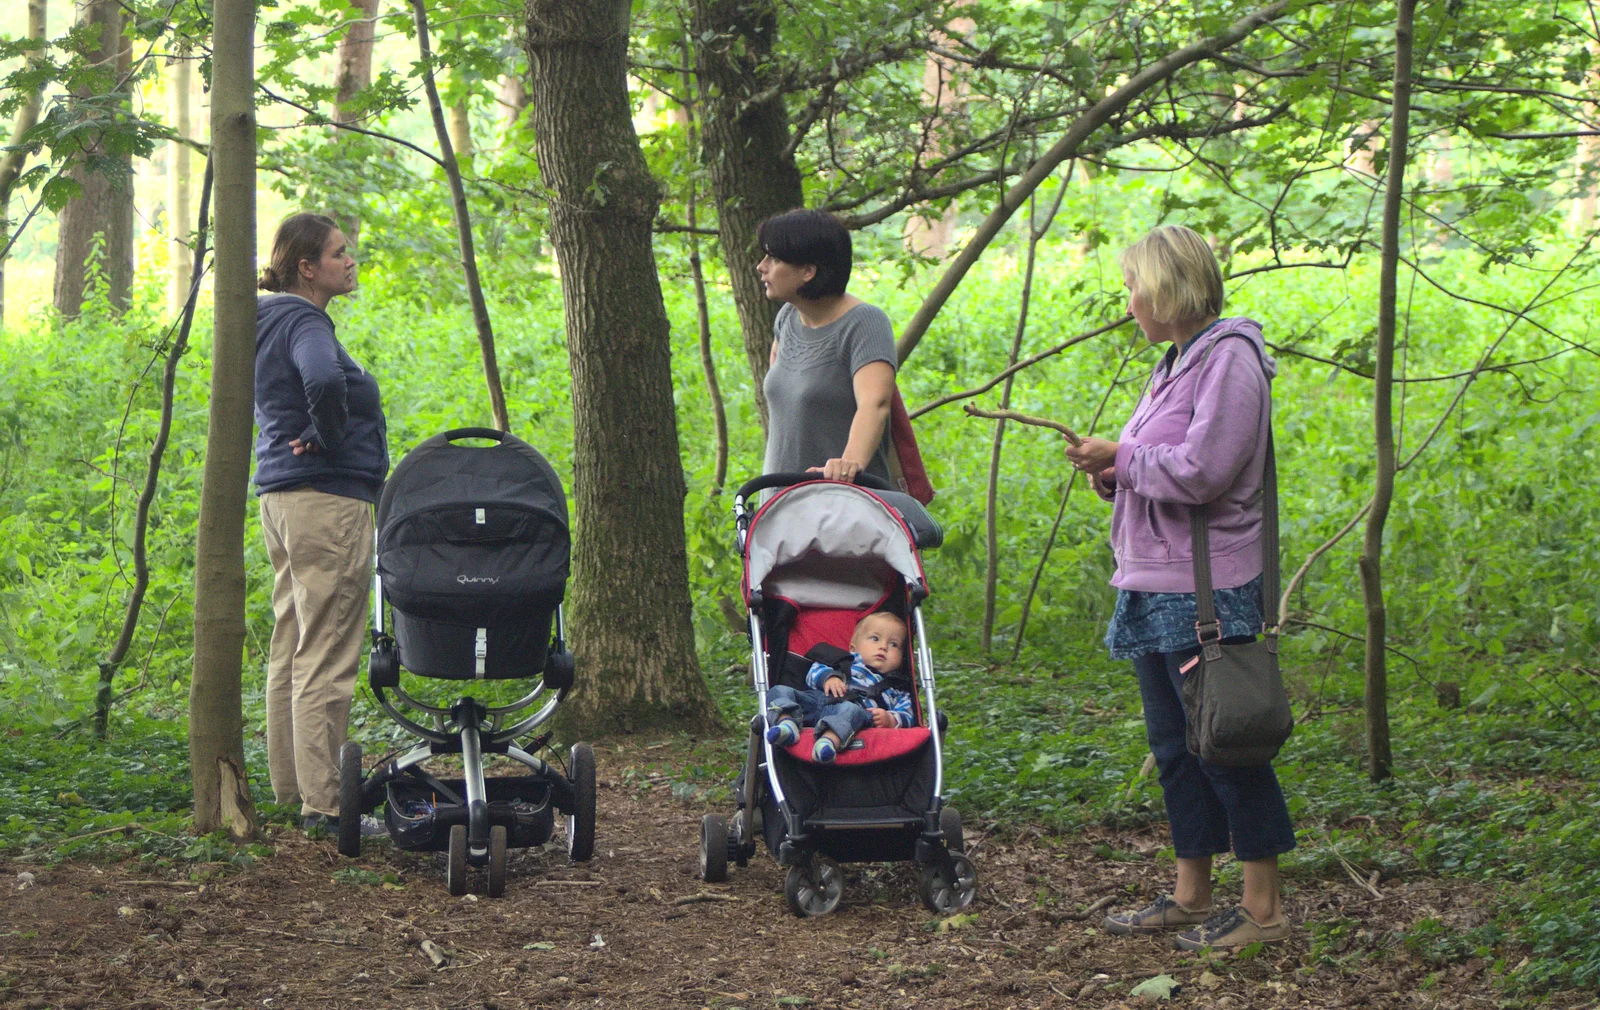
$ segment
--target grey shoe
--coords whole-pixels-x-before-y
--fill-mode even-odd
[[[1209,918],[1197,928],[1180,933],[1173,941],[1179,950],[1196,951],[1208,948],[1219,951],[1234,950],[1253,943],[1273,943],[1289,939],[1290,929],[1287,919],[1282,917],[1274,924],[1261,924],[1241,906],[1237,906]]]
[[[340,824],[339,817],[321,814],[310,814],[302,818],[302,829],[309,838],[317,838],[337,835]],[[360,833],[362,838],[370,838],[387,835],[388,831],[385,823],[370,815],[362,815],[360,819],[361,825]]]
[[[1136,911],[1108,914],[1103,921],[1103,928],[1109,933],[1117,935],[1146,934],[1166,931],[1204,923],[1211,914],[1209,907],[1204,909],[1188,909],[1177,902],[1169,895],[1163,894],[1149,905]]]

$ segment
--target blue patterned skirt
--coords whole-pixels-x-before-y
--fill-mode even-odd
[[[1113,659],[1132,659],[1148,654],[1177,652],[1197,645],[1196,628],[1197,614],[1196,593],[1165,593],[1119,590],[1115,609],[1105,635],[1105,643]],[[1260,635],[1263,621],[1262,577],[1258,576],[1241,587],[1214,590],[1213,597],[1223,637]]]

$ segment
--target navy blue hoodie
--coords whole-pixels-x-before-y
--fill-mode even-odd
[[[258,298],[255,374],[255,420],[259,430],[256,446],[257,467],[254,479],[258,494],[307,487],[328,493],[375,503],[389,467],[384,419],[377,380],[360,367],[337,341],[332,319],[307,299],[292,294],[269,294]],[[290,442],[295,439],[318,444],[320,451],[294,455]]]

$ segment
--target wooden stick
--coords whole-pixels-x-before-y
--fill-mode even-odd
[[[735,902],[743,900],[735,896],[711,892],[699,892],[694,894],[680,897],[672,901],[673,906],[683,906],[696,903],[707,902]]]
[[[1032,416],[1007,409],[989,411],[983,410],[969,403],[962,408],[970,416],[1000,420],[1009,420],[1029,425],[1045,427],[1059,431],[1074,447],[1081,446],[1082,440],[1074,431],[1064,424],[1053,420]]]

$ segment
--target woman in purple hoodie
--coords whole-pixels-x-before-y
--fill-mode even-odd
[[[1271,416],[1271,381],[1275,368],[1265,352],[1259,323],[1244,317],[1218,319],[1224,302],[1221,273],[1207,242],[1189,228],[1165,225],[1144,237],[1120,256],[1131,313],[1151,343],[1172,343],[1117,442],[1089,437],[1066,455],[1113,507],[1112,532],[1118,599],[1105,639],[1113,658],[1132,659],[1139,682],[1149,743],[1157,762],[1178,866],[1176,889],[1143,909],[1106,916],[1105,929],[1120,934],[1181,930],[1175,941],[1181,949],[1227,949],[1286,939],[1290,931],[1281,904],[1277,858],[1296,844],[1282,790],[1270,765],[1242,768],[1216,767],[1187,752],[1180,668],[1199,653],[1189,518],[1190,505],[1207,505],[1215,604],[1225,642],[1249,642],[1262,630],[1262,484]],[[1244,867],[1244,890],[1238,907],[1212,912],[1211,858],[1231,849]]]

